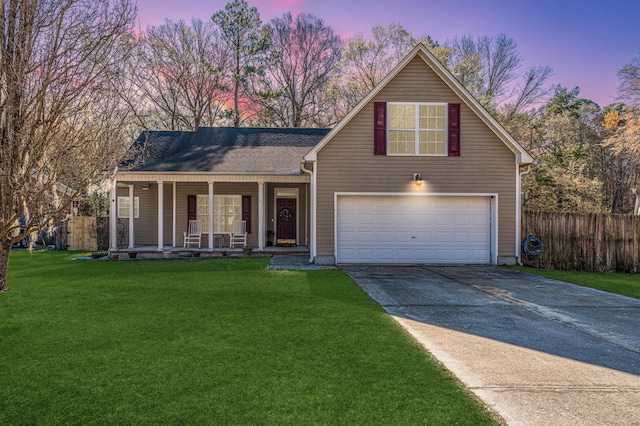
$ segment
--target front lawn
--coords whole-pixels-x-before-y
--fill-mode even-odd
[[[640,299],[640,274],[620,273],[601,273],[553,270],[547,270],[528,267],[512,267],[515,269],[525,272],[540,275],[545,277],[576,284],[629,297]]]
[[[495,420],[446,372],[341,271],[269,271],[266,258],[156,261],[71,261],[72,254],[51,252],[11,253],[8,292],[0,295],[0,424],[154,425],[159,424],[305,424],[464,425],[495,424]]]

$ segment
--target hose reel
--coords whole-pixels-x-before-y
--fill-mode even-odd
[[[528,235],[522,242],[522,251],[530,260],[534,260],[538,258],[541,254],[544,246],[541,240],[536,237],[532,235]]]

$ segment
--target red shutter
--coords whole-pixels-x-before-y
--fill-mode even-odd
[[[460,104],[448,104],[448,156],[460,156]]]
[[[246,221],[246,231],[249,235],[251,232],[251,196],[247,195],[242,195],[242,220]]]
[[[386,102],[374,102],[374,155],[386,155]]]
[[[188,220],[197,220],[197,206],[196,195],[188,195]]]

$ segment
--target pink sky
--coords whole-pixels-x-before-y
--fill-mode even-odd
[[[400,23],[415,36],[427,34],[440,43],[459,35],[494,36],[502,32],[515,40],[526,65],[550,65],[554,70],[551,84],[560,84],[569,88],[580,86],[582,97],[590,99],[603,106],[615,101],[618,86],[617,71],[634,57],[640,56],[640,0],[459,0],[454,2],[423,0],[248,0],[249,5],[257,7],[264,23],[289,11],[294,16],[301,12],[311,13],[322,19],[344,38],[359,32],[367,35],[374,24]],[[139,25],[143,30],[149,25],[160,25],[165,18],[190,20],[193,16],[206,21],[215,12],[224,8],[228,0],[137,0]]]

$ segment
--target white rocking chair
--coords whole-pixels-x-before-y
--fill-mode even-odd
[[[242,247],[246,246],[247,237],[246,226],[246,221],[242,220],[240,221],[234,221],[233,226],[233,232],[231,235],[231,248],[234,248],[238,246]]]
[[[199,249],[201,246],[201,234],[202,236],[201,227],[201,221],[197,220],[189,220],[189,227],[187,232],[183,232],[184,236],[184,242],[183,247],[189,247],[193,243],[194,245],[196,242]]]

